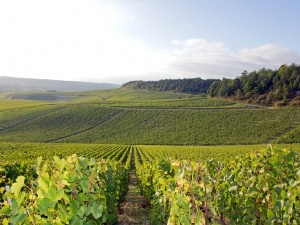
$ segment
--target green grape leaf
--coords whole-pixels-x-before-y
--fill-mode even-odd
[[[11,192],[15,194],[15,196],[18,196],[20,191],[24,185],[25,177],[23,176],[19,176],[16,180],[16,182],[12,184],[11,191]]]
[[[12,208],[12,215],[17,215],[18,213],[19,207],[17,201],[14,199],[12,199],[11,210]]]
[[[60,203],[58,205],[59,211],[58,209],[59,215],[60,217],[63,222],[68,222],[70,218],[69,214],[68,216],[68,210],[67,212],[66,206]]]
[[[88,162],[87,158],[81,157],[79,157],[79,159],[80,163],[84,170],[85,169],[88,167]]]
[[[18,214],[12,218],[11,217],[10,223],[14,225],[21,224],[23,224],[25,221],[28,215],[25,213],[20,213]]]
[[[83,225],[83,219],[82,221],[79,217],[75,216],[76,217],[73,217],[72,221],[71,219],[70,225]]]
[[[275,219],[275,214],[273,213],[274,212],[269,209],[267,209],[267,218],[270,220]]]
[[[9,225],[9,222],[7,218],[4,218],[2,221],[2,225]]]
[[[55,162],[56,168],[60,171],[62,171],[66,165],[67,163],[67,162],[64,158],[60,159],[59,157],[55,156],[53,158]]]
[[[47,198],[43,198],[42,200],[37,203],[37,207],[41,212],[47,216],[50,216],[49,209],[49,208],[53,208],[55,205],[51,199]]]
[[[190,215],[185,214],[187,215],[183,215],[181,219],[182,223],[182,224],[186,225],[190,225],[191,223],[189,216]]]
[[[12,211],[10,207],[10,205],[7,205],[3,206],[0,210],[0,214],[2,214],[8,216],[12,213]]]
[[[87,209],[87,206],[86,205],[82,205],[79,209],[77,213],[78,216],[82,219],[83,218],[85,213]]]
[[[97,204],[94,204],[91,209],[92,214],[95,219],[99,219],[102,215],[103,211],[103,205],[98,206]]]
[[[176,205],[173,205],[172,208],[172,212],[175,214],[173,215],[180,216],[181,214],[180,208]]]
[[[83,192],[87,192],[88,190],[89,184],[88,180],[81,180],[80,183],[81,189],[82,187]]]

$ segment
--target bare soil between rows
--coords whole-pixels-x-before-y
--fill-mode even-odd
[[[119,224],[122,225],[150,225],[150,204],[144,200],[143,196],[141,195],[139,190],[137,180],[136,173],[133,169],[130,173],[130,178],[129,189],[126,195],[124,203],[121,204],[118,210],[118,216]]]

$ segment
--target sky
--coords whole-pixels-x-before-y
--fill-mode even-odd
[[[243,0],[87,0],[0,0],[0,76],[6,76],[49,79],[116,83],[120,84],[133,80],[151,80],[199,77],[204,79],[211,78],[233,78],[238,76],[245,70],[250,71],[266,68],[276,69],[283,64],[300,63],[299,25],[300,17],[300,0],[253,0],[249,1]]]

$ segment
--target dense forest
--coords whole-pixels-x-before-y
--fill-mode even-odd
[[[191,78],[187,79],[168,79],[156,81],[133,81],[123,84],[122,88],[123,87],[138,90],[160,91],[171,91],[183,93],[202,94],[207,94],[208,89],[213,82],[217,81],[221,81],[219,80],[213,79],[209,79],[205,80],[200,78]]]
[[[283,65],[277,70],[267,69],[263,68],[257,71],[250,72],[244,71],[241,76],[234,79],[228,79],[224,78],[220,81],[216,81],[212,83],[208,90],[208,95],[212,97],[230,97],[239,100],[245,100],[248,102],[256,103],[264,105],[272,105],[274,104],[279,106],[290,105],[300,106],[300,66],[295,64],[290,65]]]
[[[272,105],[283,106],[287,105],[300,106],[300,65],[293,64],[289,65],[282,65],[279,69],[275,70],[267,69],[263,68],[249,73],[245,70],[241,75],[234,79],[223,78],[222,80],[210,79],[205,80],[200,78],[182,79],[171,79],[156,81],[134,81],[126,83],[122,86],[131,89],[142,89],[154,91],[171,91],[184,93],[201,94],[206,94],[211,97],[221,97],[230,98],[241,101],[245,101],[249,103],[255,103],[263,105]]]

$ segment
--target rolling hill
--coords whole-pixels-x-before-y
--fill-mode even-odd
[[[64,103],[57,102],[53,103],[41,102],[33,106],[33,101],[3,100],[0,109],[0,142],[50,142],[73,143],[103,143],[126,144],[185,145],[216,145],[278,143],[299,143],[300,108],[286,108],[280,109],[247,107],[215,98],[205,98],[193,95],[117,89],[115,90],[108,90],[87,92],[83,95],[79,95],[76,100]],[[27,108],[25,102],[29,104]],[[7,105],[11,105],[8,109]]]

